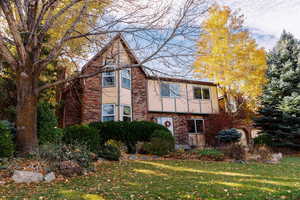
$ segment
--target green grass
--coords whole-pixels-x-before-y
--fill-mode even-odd
[[[283,160],[281,164],[275,165],[253,163],[244,165],[236,163],[214,162],[188,161],[143,161],[102,164],[95,175],[91,176],[73,178],[65,182],[35,185],[10,185],[0,186],[0,198],[7,199],[83,199],[90,200],[103,199],[107,200],[128,199],[167,199],[171,200],[182,199],[199,199],[220,200],[218,199],[263,200],[269,199],[271,200],[282,199],[295,200],[300,199],[300,158],[294,158],[290,157]]]

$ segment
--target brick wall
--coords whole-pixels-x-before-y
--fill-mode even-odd
[[[81,122],[81,98],[82,90],[81,85],[79,79],[75,81],[70,83],[68,86],[67,90],[62,93],[63,107],[60,113],[60,127],[64,127],[76,124],[80,124]]]
[[[153,121],[155,118],[160,117],[169,117],[173,118],[173,121],[174,135],[176,139],[176,143],[179,144],[188,144],[188,140],[189,136],[188,133],[187,120],[190,119],[197,119],[201,118],[206,119],[206,116],[198,115],[185,114],[173,113],[150,113],[152,112],[148,113],[148,120],[149,120]]]
[[[101,78],[101,74],[87,78],[83,80],[82,79],[83,84],[82,105],[81,119],[81,123],[89,123],[95,121],[100,121],[101,117],[101,83],[102,85]],[[100,66],[102,62],[102,58],[99,58],[95,60],[84,70],[83,74],[89,74],[99,70],[99,66]]]
[[[132,68],[132,108],[133,120],[139,120],[139,121],[143,120],[147,120],[147,114],[148,110],[147,101],[147,82],[146,77],[144,73],[141,68]]]

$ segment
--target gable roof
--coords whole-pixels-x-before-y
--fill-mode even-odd
[[[121,33],[119,33],[113,37],[102,49],[85,64],[82,68],[81,72],[85,72],[83,71],[94,61],[101,56],[112,46],[115,41],[120,40],[124,47],[126,52],[133,61],[135,64],[139,64],[140,62],[138,58],[134,52],[130,47],[128,43],[124,37]],[[153,80],[158,80],[174,82],[179,82],[196,84],[217,86],[216,85],[216,84],[212,82],[208,81],[204,81],[195,79],[181,78],[172,76],[168,77],[160,75],[150,75],[145,68],[141,65],[139,67],[146,77]]]

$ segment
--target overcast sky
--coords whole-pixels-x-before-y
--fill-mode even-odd
[[[245,14],[245,25],[248,26],[260,45],[268,49],[272,48],[277,40],[284,29],[288,32],[290,32],[300,39],[300,0],[218,0],[216,1],[229,6],[233,9],[241,9],[241,14]]]

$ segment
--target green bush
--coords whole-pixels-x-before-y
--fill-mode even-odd
[[[114,161],[119,161],[121,154],[120,150],[119,148],[115,146],[110,144],[107,144],[105,145],[100,148],[99,149],[97,154],[98,156],[107,160]]]
[[[145,143],[143,148],[143,152],[161,156],[166,155],[171,152],[174,151],[175,145],[175,140],[174,138],[169,131],[167,131],[160,129],[162,130],[155,130],[152,135],[150,142]]]
[[[261,134],[255,138],[253,140],[254,144],[257,145],[265,145],[272,146],[272,138],[268,135],[264,133],[262,134]]]
[[[38,111],[37,118],[38,116],[37,129],[39,142],[40,144],[53,143],[57,143],[61,140],[63,131],[62,130],[62,129],[57,128],[58,125],[58,121],[54,110],[50,104],[46,102],[42,102],[38,104]]]
[[[100,136],[97,130],[97,129],[94,128],[87,125],[73,125],[75,126],[71,126],[64,129],[63,140],[64,143],[69,144],[77,144],[86,145],[89,150],[96,153],[100,147],[101,145],[100,140]]]
[[[223,130],[219,132],[218,133],[216,137],[220,142],[225,143],[230,143],[237,142],[239,141],[241,137],[241,133],[235,129],[233,128],[231,129]]]
[[[60,163],[64,161],[73,161],[80,165],[81,167],[85,168],[89,168],[92,161],[95,157],[92,152],[88,150],[87,146],[80,144],[71,144],[65,145],[67,144],[49,144],[41,145],[39,151],[40,157],[45,160],[49,162],[54,170],[56,170],[59,164]]]
[[[165,132],[169,132],[169,130],[163,126],[155,123],[154,122],[144,121],[123,122],[121,121],[116,122],[114,121],[110,121],[108,122],[94,122],[89,124],[89,126],[94,128],[98,130],[98,134],[100,135],[100,142],[103,146],[108,140],[113,140],[120,141],[125,144],[129,153],[136,153],[136,146],[137,142],[150,141],[155,130],[164,130]]]
[[[5,121],[0,121],[0,157],[10,157],[14,154],[15,150],[15,146],[13,141],[13,137],[10,125]]]
[[[198,153],[200,159],[206,159],[220,161],[220,160],[224,160],[224,153],[216,149],[204,149],[202,150],[197,150],[197,154]]]

